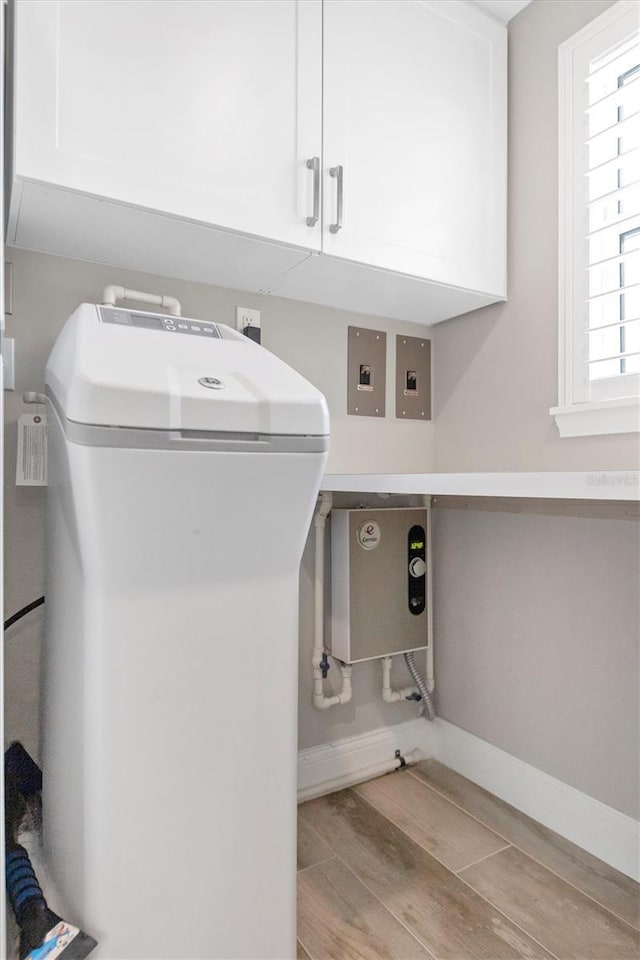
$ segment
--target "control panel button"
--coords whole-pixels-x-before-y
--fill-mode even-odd
[[[191,336],[204,336],[210,339],[220,338],[220,334],[215,324],[195,321],[190,318],[179,318],[162,314],[155,314],[144,311],[129,311],[102,305],[98,307],[101,323],[116,324],[120,326],[164,332],[174,332]]]
[[[426,563],[421,557],[414,557],[409,564],[409,571],[412,577],[417,578],[424,576],[426,572]]]

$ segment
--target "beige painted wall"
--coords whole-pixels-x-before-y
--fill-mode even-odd
[[[561,439],[548,409],[557,403],[557,46],[612,4],[607,0],[534,0],[509,24],[509,190],[508,303],[485,308],[436,326],[433,331],[435,357],[434,412],[437,434],[436,467],[437,471],[633,469],[638,467],[638,435]]]
[[[444,718],[542,770],[633,817],[640,818],[640,589],[640,526],[637,521],[590,517],[525,515],[437,508],[434,512],[434,597],[436,648],[437,710]]]
[[[393,384],[395,333],[417,333],[413,324],[362,316],[303,303],[136,273],[109,267],[8,248],[6,258],[14,264],[14,316],[7,318],[6,336],[15,338],[17,390],[5,394],[5,465],[7,480],[5,491],[5,604],[10,614],[43,592],[44,490],[14,486],[17,418],[25,409],[21,397],[24,390],[42,391],[45,361],[59,329],[72,310],[82,301],[96,302],[108,281],[139,289],[172,293],[181,300],[184,314],[234,324],[236,304],[261,308],[264,345],[283,358],[324,392],[330,408],[332,437],[328,470],[336,472],[424,472],[433,468],[433,424],[394,420]],[[313,711],[307,658],[312,612],[310,588],[313,558],[307,550],[303,572],[302,609],[303,632],[301,686],[301,745],[331,740],[337,726],[345,735],[415,716],[415,707],[387,707],[381,713],[368,698],[375,684],[372,667],[366,667],[356,701],[363,709],[345,708],[339,718]],[[21,737],[32,750],[36,748],[40,647],[42,615],[38,611],[8,636],[6,647],[6,738]],[[387,418],[346,417],[347,327],[350,323],[387,331]]]

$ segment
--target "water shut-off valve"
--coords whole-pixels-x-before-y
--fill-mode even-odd
[[[323,679],[326,679],[330,668],[330,664],[326,652],[324,652],[321,659],[320,663],[320,667],[322,674]]]

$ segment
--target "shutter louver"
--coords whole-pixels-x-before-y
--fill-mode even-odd
[[[640,374],[640,43],[637,35],[615,51],[592,61],[587,83],[588,94],[586,116],[587,179],[588,199],[588,280],[587,325],[589,379],[594,387],[596,381]]]

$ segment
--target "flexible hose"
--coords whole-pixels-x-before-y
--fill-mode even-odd
[[[423,711],[425,718],[431,721],[435,719],[435,709],[431,695],[423,679],[416,666],[415,657],[413,652],[405,652],[404,657],[406,664],[416,686],[422,698],[423,704]]]
[[[8,629],[15,623],[33,610],[45,603],[45,597],[41,596],[27,605],[4,621],[4,630]]]
[[[28,854],[25,848],[17,844],[6,855],[6,882],[7,890],[12,907],[18,923],[22,924],[24,907],[29,901],[42,909],[46,909],[46,902],[35,874]]]

